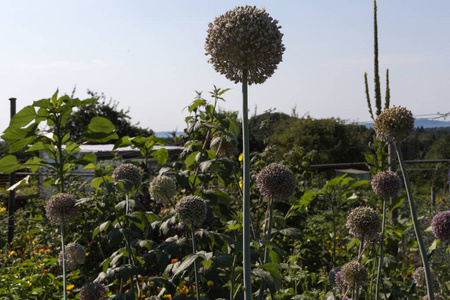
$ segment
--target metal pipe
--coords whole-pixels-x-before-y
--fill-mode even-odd
[[[15,199],[16,195],[14,190],[10,190],[9,192],[8,205],[8,243],[11,244],[13,240],[15,227],[15,217],[16,203]],[[13,117],[16,113],[16,98],[9,98],[10,102],[10,118],[12,119]],[[9,187],[13,186],[16,182],[16,172],[13,172],[9,174]]]

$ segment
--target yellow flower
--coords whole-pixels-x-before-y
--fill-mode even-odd
[[[171,299],[172,298],[171,294],[166,294],[168,295],[164,295],[164,299],[165,298]]]
[[[72,283],[72,285],[68,285],[67,288],[67,290],[71,290],[75,287]]]
[[[243,160],[243,154],[242,152],[239,156],[239,158],[238,158],[241,163]]]
[[[0,214],[2,214],[6,212],[6,208],[5,207],[1,207],[0,210]]]
[[[210,280],[210,281],[207,282],[208,286],[214,286],[214,282]]]

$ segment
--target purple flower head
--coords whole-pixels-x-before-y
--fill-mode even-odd
[[[438,213],[434,216],[431,223],[432,229],[433,234],[438,238],[443,241],[449,241],[450,239],[450,211],[446,211]]]
[[[267,199],[271,199],[274,201],[279,201],[279,202],[287,200],[295,191],[296,184],[294,175],[290,169],[280,164],[272,163],[263,169],[259,172],[256,178],[256,183],[259,189],[261,194]]]
[[[113,172],[112,177],[115,181],[119,181],[126,180],[131,181],[137,190],[140,186],[142,182],[142,176],[138,167],[130,163],[126,163],[128,164],[123,164],[117,167]]]
[[[79,298],[81,300],[92,300],[96,299],[100,300],[105,299],[105,297],[107,293],[107,288],[102,284],[94,282],[93,282],[83,286],[80,291]]]
[[[353,261],[348,263],[344,266],[340,272],[344,282],[347,286],[355,286],[356,288],[364,286],[367,283],[368,279],[368,274],[367,270],[363,265],[356,261]]]
[[[282,60],[282,54],[286,51],[281,39],[283,35],[280,31],[281,26],[278,25],[278,21],[273,19],[264,9],[259,9],[254,6],[238,6],[215,18],[213,22],[208,25],[206,41],[205,45],[206,55],[210,55],[209,63],[213,64],[214,69],[236,83],[241,82],[244,68],[248,71],[248,84],[258,84],[262,83],[273,74],[278,65]]]
[[[374,123],[373,127],[376,133],[377,138],[385,142],[390,143],[397,143],[401,142],[407,138],[412,132],[414,128],[414,118],[412,112],[403,107],[398,107],[394,106],[394,107],[384,110],[377,118]]]
[[[80,244],[74,242],[69,244],[65,246],[65,263],[67,270],[72,270],[76,269],[79,265],[84,263],[86,255],[86,253],[83,248]],[[63,256],[62,255],[62,250],[59,256],[58,261],[60,266],[64,265],[63,264],[62,260]]]
[[[426,282],[425,271],[424,267],[419,267],[414,271],[413,276],[414,281],[418,287],[426,287]],[[431,280],[433,281],[437,279],[436,278],[434,271],[430,269]]]
[[[187,196],[182,199],[179,202],[176,206],[175,209],[179,219],[186,225],[190,225],[196,227],[200,225],[204,222],[206,215],[207,211],[207,207],[205,201],[201,198],[197,196]]]
[[[374,240],[378,238],[381,225],[381,219],[378,214],[375,210],[369,207],[362,207],[364,206],[355,208],[351,211],[347,218],[346,226],[349,230],[349,233],[356,237],[356,238],[361,239],[364,237],[364,241],[369,242]]]
[[[170,200],[175,196],[177,192],[177,188],[176,184],[173,179],[165,175],[161,175],[154,178],[151,183],[149,189],[150,194],[152,199],[157,202],[165,204],[170,203]]]
[[[395,173],[391,171],[378,172],[372,179],[371,182],[372,188],[376,195],[382,198],[388,198],[397,196],[398,193],[401,187],[401,180],[399,176]]]
[[[46,204],[45,208],[47,217],[51,223],[56,224],[62,224],[62,219],[64,216],[64,222],[68,223],[76,219],[78,212],[78,208],[79,207],[75,206],[76,200],[76,196],[72,194],[64,193],[58,193],[60,194],[53,195]]]

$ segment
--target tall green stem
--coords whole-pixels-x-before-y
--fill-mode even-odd
[[[405,166],[401,150],[399,145],[395,144],[395,147],[400,167],[402,172],[404,183],[406,190],[412,219],[413,225],[415,231],[416,237],[418,243],[422,261],[425,272],[425,276],[427,288],[427,294],[429,300],[434,300],[434,295],[433,290],[432,279],[430,273],[430,268],[426,251],[423,241],[417,217],[417,214],[414,202],[410,184],[409,180]]]
[[[242,88],[243,100],[242,118],[243,134],[243,266],[244,288],[244,300],[252,300],[251,264],[250,255],[250,163],[249,140],[248,113],[248,85],[247,80],[248,74],[248,70],[244,69],[243,72]]]
[[[199,288],[200,289],[198,278],[198,269],[196,260],[194,260],[194,265],[195,283],[195,287],[197,300],[201,299],[200,298]],[[193,253],[195,256],[196,252],[196,243],[194,226],[192,224],[191,228],[192,242]]]
[[[266,235],[266,243],[270,243],[272,225],[273,213],[273,201],[274,200],[270,199],[269,210],[269,215],[267,220],[266,218],[266,223],[268,220],[268,227]],[[259,294],[258,299],[261,300],[263,296],[265,288],[265,283],[264,279],[261,279],[260,290]],[[269,249],[267,245],[265,247],[264,258],[263,264],[264,262],[264,264],[268,263],[269,251]]]
[[[64,232],[64,214],[62,214],[61,221],[61,234],[62,252],[62,258],[63,276],[63,291],[64,289],[63,295],[63,299],[66,300],[67,300],[67,292],[66,273],[65,254]]]
[[[382,225],[382,229],[380,245],[380,254],[377,269],[377,277],[376,292],[376,296],[375,294],[376,300],[380,299],[379,298],[379,288],[380,284],[382,267],[384,256],[383,250],[384,244],[385,228],[386,208],[386,199],[383,199],[383,208]]]

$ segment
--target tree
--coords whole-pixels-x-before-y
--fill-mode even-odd
[[[98,98],[99,100],[88,105],[77,108],[70,116],[65,124],[65,128],[70,131],[72,140],[78,143],[86,141],[82,138],[82,134],[86,129],[92,118],[100,116],[108,119],[115,125],[117,133],[119,137],[128,136],[132,137],[137,136],[147,137],[152,135],[154,132],[150,129],[145,129],[138,126],[139,124],[132,125],[130,121],[129,109],[126,110],[118,108],[118,102],[111,99],[107,102],[103,94],[99,95],[99,94],[88,89],[88,95],[93,98]]]

